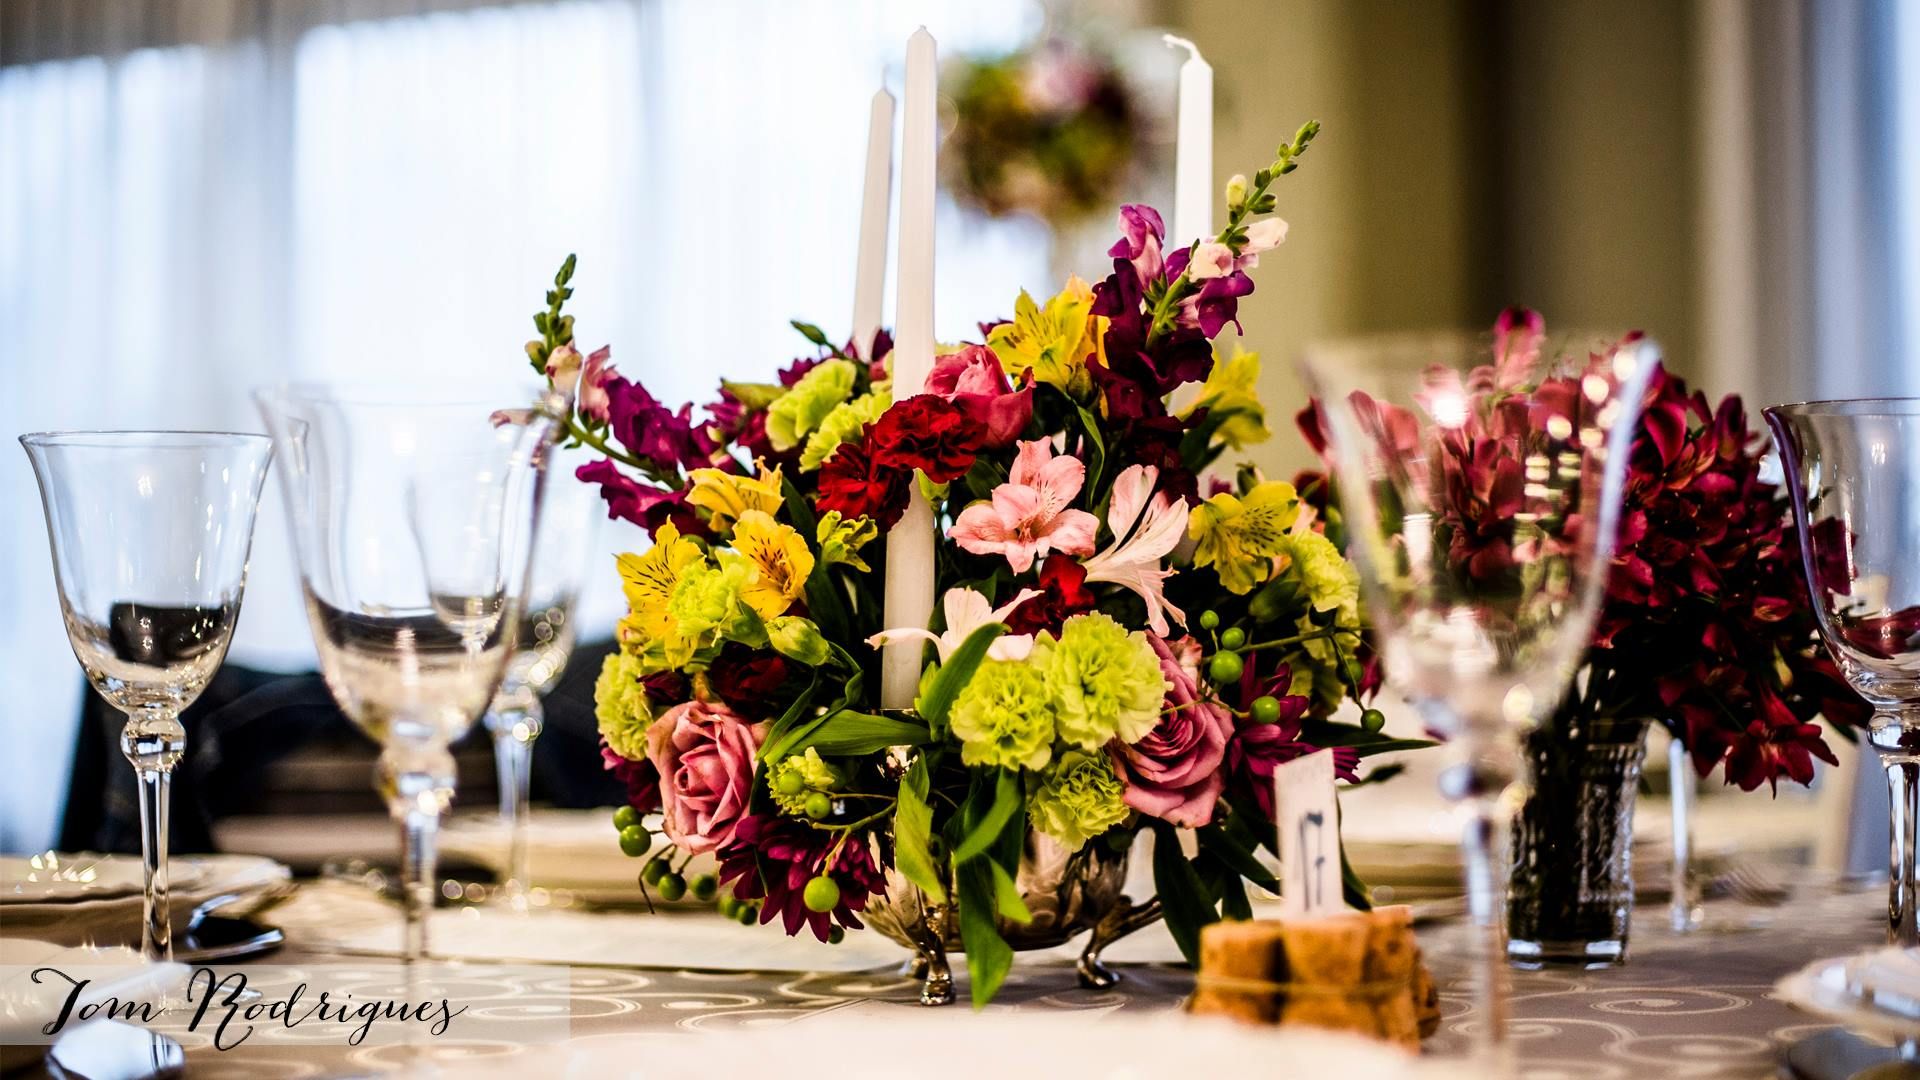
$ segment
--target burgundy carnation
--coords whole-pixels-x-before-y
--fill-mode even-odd
[[[1041,595],[1029,599],[1014,609],[1006,620],[1010,633],[1015,635],[1032,634],[1044,630],[1058,630],[1069,617],[1093,610],[1097,598],[1085,586],[1087,570],[1074,556],[1055,552],[1048,555],[1039,570],[1038,585]]]
[[[845,518],[864,516],[870,518],[884,531],[896,524],[908,504],[912,472],[882,464],[870,454],[866,440],[843,443],[823,464],[819,473],[817,509],[822,512],[837,511]]]
[[[766,716],[769,711],[768,706],[787,681],[790,672],[787,660],[777,653],[751,649],[736,642],[727,642],[709,668],[710,682],[715,693],[733,710],[746,716]]]
[[[730,844],[720,852],[720,877],[736,898],[763,900],[760,921],[765,924],[780,916],[787,935],[796,935],[804,925],[822,942],[829,940],[831,926],[836,923],[849,930],[864,927],[855,913],[864,909],[870,895],[885,890],[885,877],[862,837],[852,834],[840,845],[839,834],[775,815],[752,815],[739,821]],[[830,912],[813,912],[803,903],[806,882],[821,875],[831,876],[840,889],[840,903]]]

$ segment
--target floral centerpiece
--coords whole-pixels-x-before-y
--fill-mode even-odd
[[[944,160],[944,186],[961,203],[995,218],[1024,211],[1056,225],[1108,211],[1125,181],[1142,167],[1149,144],[1139,135],[1147,123],[1124,71],[1103,51],[1067,39],[1051,37],[1014,52],[958,58],[944,75],[956,118]]]
[[[1168,251],[1160,215],[1143,205],[1122,207],[1110,273],[1092,286],[1076,278],[1043,303],[1021,293],[1011,319],[982,326],[983,341],[943,347],[923,392],[895,399],[886,337],[837,344],[811,324],[795,324],[815,348],[770,383],[725,382],[704,415],[665,406],[614,368],[606,348],[583,356],[565,312],[574,263],[563,266],[527,350],[534,365],[575,401],[569,436],[602,455],[577,473],[600,488],[610,515],[647,529],[653,547],[617,560],[630,609],[595,689],[606,763],[628,786],[620,843],[632,855],[653,850],[652,813],[668,849],[646,863],[641,883],[666,898],[714,896],[723,913],[832,941],[890,905],[898,928],[903,894],[942,918],[967,955],[976,1003],[996,992],[1024,928],[1063,916],[1029,907],[1022,874],[1040,847],[1062,868],[1122,864],[1137,832],[1156,834],[1155,882],[1167,921],[1189,956],[1205,922],[1250,914],[1246,883],[1278,888],[1256,849],[1273,846],[1271,773],[1279,763],[1328,747],[1350,782],[1365,754],[1411,745],[1379,734],[1380,714],[1361,705],[1378,682],[1362,636],[1356,574],[1293,486],[1243,467],[1223,478],[1208,473],[1223,456],[1268,436],[1255,354],[1215,352],[1259,261],[1285,238],[1271,185],[1297,167],[1318,126],[1307,124],[1256,176],[1228,184],[1225,229]],[[935,510],[941,606],[932,626],[884,626],[876,566],[916,484]],[[913,712],[877,709],[878,646],[924,640],[926,665]],[[1118,902],[1116,879],[1075,893],[1082,924]],[[686,878],[690,859],[717,858],[718,877]],[[1201,384],[1188,407],[1172,409],[1169,396],[1184,383]],[[1191,858],[1175,830],[1193,830]]]

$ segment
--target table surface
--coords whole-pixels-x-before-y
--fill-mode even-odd
[[[1682,936],[1667,928],[1665,906],[1646,905],[1637,910],[1628,963],[1596,971],[1561,969],[1513,973],[1514,1034],[1524,1075],[1546,1077],[1771,1077],[1782,1046],[1832,1026],[1771,997],[1775,980],[1815,959],[1870,947],[1884,939],[1885,892],[1805,888],[1781,907],[1761,908],[1709,905],[1710,928]],[[620,1032],[714,1031],[789,1023],[854,1007],[916,1009],[917,982],[888,969],[848,974],[794,974],[574,967],[566,988],[505,980],[489,1020],[497,1022],[497,1043],[463,1052],[490,1058],[519,1052],[511,1031],[515,1019],[567,1002],[573,1038]],[[1077,989],[1070,964],[1056,954],[1019,961],[992,1009],[1016,1011],[1091,1010],[1103,1013],[1176,1010],[1192,987],[1191,974],[1170,964],[1127,964],[1117,988],[1096,992]],[[400,1047],[241,1048],[217,1053],[187,1036],[189,1074],[194,1077],[319,1077],[370,1072],[398,1063]],[[1476,1021],[1463,969],[1468,928],[1457,921],[1422,927],[1420,937],[1440,987],[1444,1025],[1425,1047],[1429,1054],[1450,1054],[1464,1048]],[[280,973],[306,965],[329,964],[328,978],[338,980],[342,964],[362,967],[369,982],[393,979],[392,960],[331,954],[303,945],[297,932],[288,947],[261,961]],[[946,1010],[958,1032],[969,1020],[963,1004]],[[655,918],[712,918],[699,914]]]

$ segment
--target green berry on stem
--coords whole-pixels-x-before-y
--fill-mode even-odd
[[[623,805],[614,812],[612,820],[616,830],[621,831],[641,825],[641,816],[631,805]]]
[[[1280,714],[1280,704],[1277,698],[1271,695],[1263,695],[1254,699],[1250,704],[1251,717],[1257,722],[1263,724],[1271,724],[1278,721]]]
[[[703,873],[693,878],[689,883],[689,889],[695,899],[705,902],[713,900],[718,893],[718,881],[717,876],[711,873]]]
[[[1374,708],[1369,708],[1363,712],[1361,722],[1364,729],[1372,733],[1377,733],[1384,729],[1386,718],[1384,713]]]
[[[641,879],[647,886],[656,886],[670,871],[670,866],[664,858],[656,857],[646,863],[641,873]]]
[[[825,913],[833,910],[839,905],[842,891],[831,876],[822,875],[812,878],[806,885],[803,892],[803,901],[808,910],[818,913]]]
[[[798,771],[791,769],[780,773],[775,782],[776,789],[783,795],[792,796],[797,796],[805,789],[805,781]]]
[[[753,926],[758,920],[759,908],[752,903],[743,903],[736,917],[737,921],[743,926]]]
[[[651,838],[645,829],[636,824],[626,826],[620,829],[618,839],[621,850],[629,857],[640,857],[645,855],[651,847]]]
[[[688,887],[686,879],[676,872],[668,872],[659,880],[655,886],[661,898],[668,902],[675,902],[681,900],[687,893]]]
[[[845,939],[845,930],[838,924],[830,926],[828,936],[828,943],[834,945],[840,944]]]
[[[719,916],[736,921],[743,904],[730,894],[719,898],[716,908]]]
[[[829,796],[821,792],[814,792],[807,797],[804,808],[808,817],[817,820],[823,820],[832,813],[832,802]]]
[[[1238,654],[1230,652],[1221,652],[1213,655],[1209,662],[1209,675],[1216,684],[1228,684],[1240,679],[1244,670],[1244,662]]]
[[[1222,633],[1220,641],[1222,647],[1226,649],[1238,649],[1246,643],[1246,633],[1239,627],[1230,627]]]
[[[1218,613],[1210,609],[1202,612],[1199,617],[1199,625],[1205,630],[1215,630],[1218,626],[1220,621]]]

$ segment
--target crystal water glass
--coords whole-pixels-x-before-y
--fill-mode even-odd
[[[1610,562],[1631,438],[1657,351],[1644,339],[1558,350],[1544,344],[1452,335],[1408,335],[1338,343],[1309,350],[1302,365],[1329,429],[1343,529],[1362,578],[1365,609],[1390,683],[1416,706],[1429,729],[1447,740],[1441,788],[1461,814],[1469,908],[1475,925],[1476,1051],[1491,1072],[1508,1069],[1505,917],[1509,823],[1528,784],[1519,739],[1559,703],[1586,649]]]
[[[575,609],[587,574],[608,571],[612,559],[595,561],[602,517],[596,488],[572,480],[564,457],[555,446],[549,469],[556,474],[544,493],[536,526],[527,597],[514,650],[501,685],[482,720],[493,740],[499,789],[499,819],[508,836],[507,874],[501,888],[506,903],[518,911],[528,910],[528,834],[530,818],[530,773],[533,745],[545,726],[542,698],[553,689],[568,665],[578,633]]]
[[[1884,766],[1889,787],[1891,824],[1888,941],[1909,949],[1919,946],[1920,882],[1916,882],[1916,827],[1920,814],[1920,399],[1864,399],[1781,405],[1765,410],[1788,483],[1810,594],[1822,638],[1849,685],[1875,708],[1868,738]]]
[[[127,716],[120,743],[137,776],[145,882],[141,939],[145,957],[167,961],[173,955],[167,856],[170,774],[185,750],[185,732],[178,715],[201,694],[225,658],[241,606],[259,497],[273,450],[268,438],[254,434],[120,431],[27,434],[20,438],[35,472],[43,505],[59,598],[69,642],[93,689]]]
[[[412,400],[374,388],[304,385],[261,391],[255,397],[283,461],[280,475],[305,601],[323,676],[340,709],[383,748],[375,780],[402,832],[403,954],[411,966],[427,954],[427,917],[433,904],[437,831],[454,792],[455,770],[449,746],[476,723],[502,682],[518,631],[548,445],[565,403],[553,398],[534,410],[528,423],[495,426],[488,417],[497,402]]]

